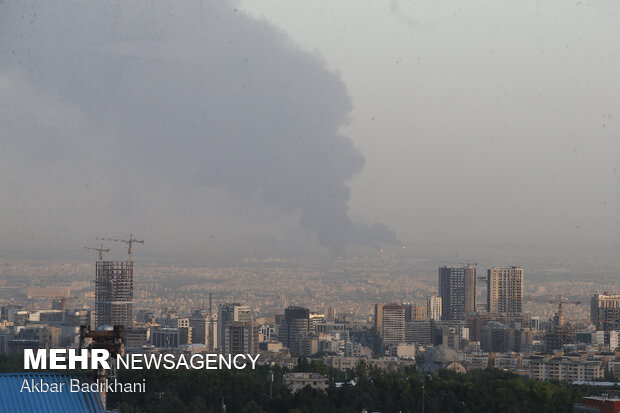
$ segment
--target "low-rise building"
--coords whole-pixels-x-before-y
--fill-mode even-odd
[[[300,390],[304,387],[309,386],[314,389],[321,390],[325,391],[328,387],[328,377],[315,373],[298,372],[296,373],[288,373],[284,375],[284,382],[289,388],[292,394]]]
[[[546,356],[533,356],[529,358],[529,375],[530,379],[545,380],[572,381],[590,381],[603,377],[604,372],[600,362],[601,361],[585,359],[582,357],[559,357],[553,358]]]
[[[362,359],[357,357],[328,356],[323,359],[325,366],[343,371],[348,371],[346,370],[354,369]]]

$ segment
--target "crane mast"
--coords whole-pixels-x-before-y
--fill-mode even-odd
[[[105,249],[103,248],[103,244],[102,242],[99,248],[88,247],[84,247],[84,249],[92,250],[100,252],[99,253],[99,260],[100,262],[103,261],[103,252],[110,252],[110,250],[109,248]]]
[[[131,261],[133,246],[134,243],[139,244],[145,244],[145,240],[138,240],[134,238],[133,234],[130,234],[129,240],[123,239],[101,238],[95,238],[98,240],[107,241],[122,242],[127,244],[128,246],[128,261]]]

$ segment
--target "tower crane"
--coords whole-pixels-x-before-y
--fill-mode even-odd
[[[563,325],[563,320],[562,305],[565,304],[571,304],[580,305],[582,301],[574,301],[562,300],[562,296],[558,294],[558,321],[559,325]]]
[[[571,301],[564,299],[559,294],[557,300],[551,300],[543,298],[536,298],[534,297],[526,298],[526,300],[547,303],[554,304],[558,303],[558,314],[557,312],[558,320],[558,325],[563,326],[563,312],[562,308],[563,304],[569,304],[580,305],[582,301]]]
[[[102,242],[99,248],[88,247],[84,247],[84,249],[92,250],[100,252],[99,253],[99,261],[103,261],[103,252],[110,252],[110,250],[109,248],[105,249],[103,248],[103,244]]]
[[[558,294],[558,301],[557,299],[558,307],[558,325],[562,326],[564,321],[563,316],[562,309],[562,305],[565,304],[571,304],[580,305],[582,301],[574,301],[562,300],[562,296]],[[550,302],[553,303],[553,301]]]
[[[138,240],[133,237],[133,234],[130,234],[130,236],[128,240],[122,239],[100,238],[95,238],[98,240],[107,241],[122,242],[128,244],[128,260],[131,261],[131,257],[132,253],[133,243],[144,244],[145,244],[145,240]]]
[[[457,264],[462,265],[468,267],[474,266],[478,266],[478,263],[476,262],[472,262],[469,261],[465,262],[461,262]]]

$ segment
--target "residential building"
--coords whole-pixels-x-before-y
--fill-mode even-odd
[[[426,317],[431,320],[440,320],[442,316],[442,298],[435,294],[428,297],[427,296]]]
[[[227,322],[223,329],[223,339],[222,350],[223,354],[258,354],[258,325],[253,324],[250,322]]]
[[[217,348],[223,348],[224,330],[227,324],[235,322],[252,323],[251,311],[249,306],[245,306],[238,303],[226,303],[218,305],[217,342]]]
[[[588,360],[576,357],[561,357],[553,358],[542,356],[533,356],[529,358],[529,378],[539,380],[577,381],[591,381],[602,378],[604,374],[604,370],[601,366],[601,362],[597,360]]]
[[[463,267],[444,266],[439,268],[439,294],[442,299],[442,319],[447,320],[465,320],[466,315],[475,311],[476,303],[476,268],[470,265]]]
[[[602,294],[595,294],[591,300],[591,320],[597,330],[603,330],[607,331],[612,330],[620,330],[620,294],[611,295],[607,293]]]
[[[523,269],[517,266],[502,268],[495,267],[488,270],[487,279],[487,311],[492,314],[505,314],[511,316],[521,316],[523,305],[523,279],[524,273]]]
[[[294,393],[300,390],[305,386],[309,386],[314,389],[319,390],[326,391],[328,387],[328,377],[321,375],[317,373],[310,373],[303,372],[299,373],[288,373],[284,374],[284,382],[290,389],[291,393]]]

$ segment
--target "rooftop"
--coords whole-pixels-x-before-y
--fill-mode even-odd
[[[0,373],[0,411],[5,412],[36,413],[44,412],[55,413],[103,413],[104,411],[101,399],[98,392],[70,392],[70,379],[77,379],[84,380],[85,376],[48,373]],[[40,389],[42,385],[55,386],[63,390],[56,392],[48,391],[21,391],[24,384],[31,388],[34,383]]]

